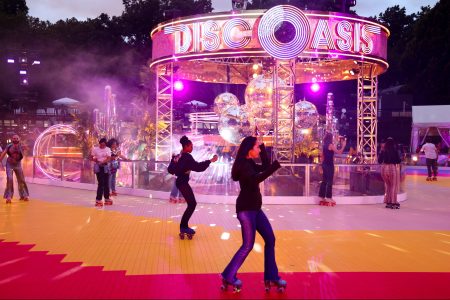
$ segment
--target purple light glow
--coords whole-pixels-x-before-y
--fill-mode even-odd
[[[177,81],[174,82],[174,89],[177,91],[182,91],[184,89],[184,85],[182,81],[177,80]]]
[[[311,90],[314,92],[318,92],[320,89],[320,85],[317,83],[313,83],[311,86]]]

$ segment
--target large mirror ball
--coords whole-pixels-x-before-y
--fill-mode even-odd
[[[231,106],[223,112],[219,119],[219,126],[218,124],[219,133],[223,139],[230,143],[239,144],[243,138],[252,134],[252,130],[248,118],[248,114],[246,110],[246,106]]]
[[[260,132],[267,134],[273,127],[273,109],[272,96],[274,89],[272,76],[268,77],[263,75],[259,75],[249,83],[245,91],[245,102],[249,109],[250,121],[252,127],[257,127]],[[279,79],[279,86],[285,86],[284,80]]]
[[[239,101],[238,99],[234,94],[226,92],[219,95],[215,98],[214,103],[214,111],[216,114],[220,116],[225,110],[232,106],[237,106],[239,105]]]

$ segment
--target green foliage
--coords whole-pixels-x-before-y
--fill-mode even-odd
[[[399,84],[407,84],[406,90],[414,95],[414,105],[424,105],[432,103],[448,104],[448,99],[450,83],[450,64],[449,59],[450,47],[449,43],[450,37],[450,1],[440,0],[434,8],[422,7],[419,13],[407,15],[405,8],[401,8],[397,5],[389,8],[378,16],[378,21],[387,25],[391,32],[388,42],[388,61],[390,66],[386,74],[382,75],[380,79],[381,88]]]
[[[28,12],[28,8],[25,0],[0,0],[0,14],[12,15],[16,16],[21,15],[27,15]]]

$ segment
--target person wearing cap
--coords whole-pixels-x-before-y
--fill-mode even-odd
[[[111,149],[106,146],[107,141],[106,138],[100,138],[98,147],[94,147],[91,151],[90,159],[94,162],[94,173],[96,174],[98,185],[96,197],[96,201],[95,206],[103,206],[102,197],[103,196],[105,200],[105,205],[112,205],[113,203],[110,198],[109,183],[109,170],[108,163],[111,159]]]

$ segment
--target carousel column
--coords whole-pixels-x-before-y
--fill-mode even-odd
[[[362,65],[358,77],[358,87],[357,85],[358,93],[357,130],[357,151],[363,155],[364,163],[377,163],[377,99],[378,93],[377,76],[373,76],[373,66]]]
[[[273,153],[274,159],[278,160],[281,163],[292,163],[294,160],[294,97],[295,75],[295,59],[291,60],[275,60],[273,82],[274,89],[273,98],[274,115],[273,124],[274,128],[273,139]]]
[[[155,156],[155,161],[170,161],[172,150],[172,134],[173,112],[173,62],[165,65],[161,65],[157,67],[156,85],[157,91],[156,98],[156,133]],[[158,167],[158,163],[155,163],[155,170],[164,168],[162,166]]]

